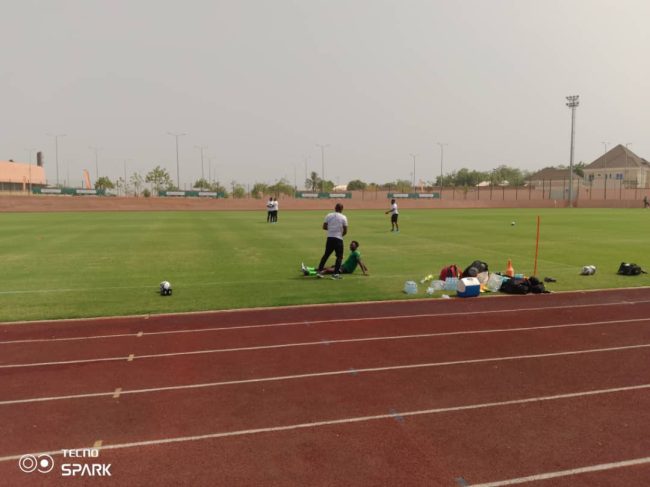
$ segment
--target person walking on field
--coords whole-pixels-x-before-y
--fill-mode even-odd
[[[385,214],[391,213],[391,232],[395,231],[399,233],[398,217],[399,215],[398,206],[395,199],[391,199],[391,209],[385,212]]]
[[[318,267],[318,277],[323,277],[325,265],[332,253],[335,253],[336,259],[332,275],[332,279],[341,279],[341,267],[344,245],[343,237],[347,234],[348,226],[348,221],[346,216],[342,214],[343,206],[340,202],[335,205],[335,212],[330,213],[326,216],[322,227],[327,233],[326,248]]]
[[[650,204],[648,200],[648,196],[646,194],[643,199],[644,209],[650,207]]]

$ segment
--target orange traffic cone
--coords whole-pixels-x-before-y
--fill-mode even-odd
[[[508,259],[507,266],[507,268],[505,272],[506,276],[511,277],[511,278],[514,277],[515,273],[514,269],[512,265],[511,259]]]

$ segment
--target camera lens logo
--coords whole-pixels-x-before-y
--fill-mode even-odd
[[[31,473],[35,471],[42,473],[49,473],[54,467],[54,461],[52,457],[46,454],[36,456],[27,454],[22,456],[19,460],[18,465],[21,470],[26,473]]]

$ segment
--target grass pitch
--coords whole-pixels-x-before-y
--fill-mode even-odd
[[[283,211],[278,224],[266,224],[266,212],[0,213],[0,255],[3,262],[0,283],[0,322],[62,318],[173,312],[284,305],[395,299],[408,299],[401,291],[406,280],[418,280],[453,262],[463,268],[476,259],[488,262],[491,271],[505,270],[507,259],[511,258],[516,272],[533,273],[537,214],[542,218],[537,276],[557,278],[557,283],[546,285],[551,291],[640,286],[650,285],[650,275],[627,277],[615,275],[621,261],[634,262],[650,269],[647,247],[650,240],[650,212],[639,209],[503,209],[495,210],[402,210],[400,217],[400,233],[390,233],[389,216],[380,211],[346,211],[350,224],[345,248],[353,238],[361,243],[360,252],[370,271],[369,278],[358,272],[339,281],[303,277],[299,272],[300,262],[316,266],[324,249],[326,233],[320,228],[326,211]],[[160,297],[157,286],[164,279],[173,284],[173,297]],[[596,265],[597,275],[587,277],[578,275],[583,265]],[[420,286],[418,297],[424,297],[424,286]]]

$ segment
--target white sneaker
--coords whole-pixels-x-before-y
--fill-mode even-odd
[[[333,274],[331,277],[331,279],[335,280],[339,280],[343,278],[342,277],[340,274]]]

